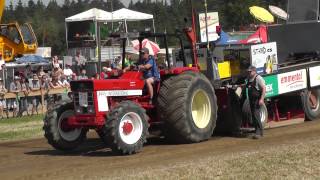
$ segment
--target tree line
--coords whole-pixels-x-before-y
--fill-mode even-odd
[[[124,7],[120,0],[64,0],[64,4],[60,5],[55,0],[51,0],[46,6],[41,0],[31,0],[25,1],[19,0],[16,6],[11,3],[8,5],[4,12],[2,23],[17,22],[22,23],[27,22],[31,23],[38,40],[39,46],[47,46],[52,47],[52,54],[64,55],[66,52],[65,27],[65,18],[95,7],[110,12]],[[184,19],[191,16],[191,10],[190,0],[141,0],[135,3],[131,0],[128,8],[134,10],[154,15],[156,30],[162,32],[174,33],[176,29],[180,29],[186,26]],[[240,26],[244,26],[255,22],[249,12],[249,7],[255,5],[266,7],[270,4],[285,8],[286,0],[207,0],[209,12],[214,11],[219,12],[220,23],[224,30],[238,30]],[[197,13],[204,12],[204,0],[193,0],[193,5]],[[142,22],[129,23],[129,28],[134,29],[138,27],[142,27],[151,26],[150,23],[142,21]],[[173,45],[176,41],[173,39],[169,39],[169,44]]]

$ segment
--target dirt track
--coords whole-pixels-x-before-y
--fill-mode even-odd
[[[67,155],[54,150],[46,142],[44,138],[40,139],[24,141],[4,143],[0,144],[0,175],[1,179],[84,179],[104,177],[114,177],[118,173],[123,173],[123,170],[133,171],[137,167],[141,168],[146,167],[150,168],[160,166],[169,166],[173,164],[194,159],[205,158],[210,156],[223,155],[253,150],[253,149],[270,147],[285,144],[290,144],[312,139],[318,139],[320,136],[320,121],[314,121],[301,124],[267,130],[263,139],[257,141],[247,138],[219,137],[213,137],[211,140],[197,144],[177,145],[172,145],[166,144],[162,139],[149,139],[148,145],[146,145],[141,153],[131,156],[116,156],[111,153],[109,149],[104,147],[100,140],[95,137],[90,137],[88,141],[75,153]]]

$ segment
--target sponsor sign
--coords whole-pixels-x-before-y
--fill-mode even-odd
[[[313,67],[309,69],[310,85],[311,87],[315,87],[320,85],[320,66],[315,66],[317,67]]]
[[[113,90],[111,91],[97,91],[98,107],[98,111],[100,112],[107,111],[109,110],[108,103],[108,97],[121,96],[127,96],[142,95],[142,90]]]
[[[278,88],[279,94],[288,93],[286,92],[291,92],[307,88],[307,78],[306,69],[301,69],[303,70],[299,70],[281,74],[278,75]]]
[[[279,95],[278,83],[278,79],[277,75],[273,75],[269,76],[263,77],[265,81],[266,87],[266,98],[271,97]]]
[[[276,42],[272,42],[270,43],[266,43],[262,44],[254,45],[251,46],[251,59],[252,65],[256,67],[257,69],[257,73],[260,74],[269,74],[273,72],[277,71],[278,58],[277,57],[277,46]]]
[[[200,13],[199,16],[200,34],[201,38],[201,42],[207,42],[207,39],[209,39],[209,41],[216,41],[219,37],[217,33],[216,32],[216,27],[219,26],[219,19],[218,12],[209,12],[211,13],[207,13],[207,19],[208,33],[208,37],[210,38],[207,38],[206,28],[206,24],[205,13]]]

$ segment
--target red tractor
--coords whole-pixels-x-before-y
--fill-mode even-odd
[[[196,54],[196,35],[194,31],[195,27],[184,29],[191,44],[192,54],[192,62],[187,64],[184,52],[184,47],[182,43],[182,38],[178,35],[181,46],[180,55],[184,65],[183,67],[171,67],[172,62],[170,62],[168,53],[167,40],[168,33],[152,33],[148,32],[140,33],[137,37],[141,43],[144,38],[148,38],[155,37],[164,43],[166,51],[166,67],[160,70],[161,80],[155,83],[154,87],[155,93],[152,104],[149,103],[150,96],[145,90],[145,81],[143,78],[143,73],[138,70],[131,70],[105,80],[89,80],[71,81],[71,87],[73,98],[73,102],[65,102],[61,104],[56,104],[49,109],[44,120],[44,126],[45,136],[50,144],[55,148],[59,150],[66,151],[72,150],[79,146],[86,137],[87,129],[95,129],[102,141],[109,145],[113,151],[122,154],[132,154],[140,151],[146,141],[148,134],[154,130],[161,131],[168,140],[179,143],[193,143],[203,141],[210,138],[216,125],[217,111],[217,101],[214,88],[211,80],[215,77],[207,78],[208,74],[216,74],[212,72],[205,75],[200,72],[200,68]],[[125,64],[125,47],[128,36],[128,33],[124,36],[119,35],[116,37],[122,40],[122,64]]]

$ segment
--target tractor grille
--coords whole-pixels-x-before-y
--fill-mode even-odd
[[[92,90],[91,92],[74,92],[73,95],[74,102],[75,112],[79,114],[91,114],[95,113],[94,102],[94,98]],[[85,95],[82,95],[83,94]]]

